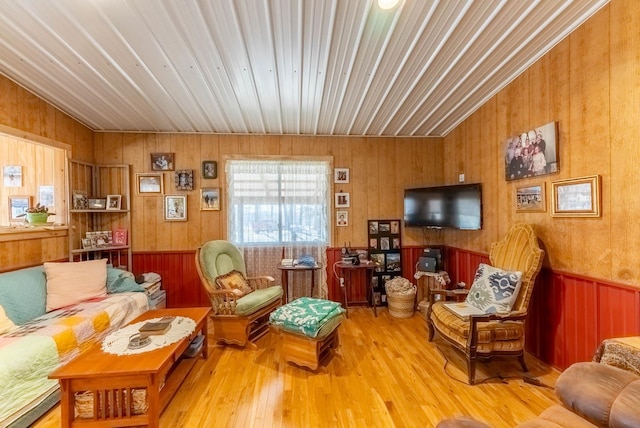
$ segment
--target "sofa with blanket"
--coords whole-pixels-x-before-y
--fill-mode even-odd
[[[148,299],[144,289],[136,283],[131,273],[107,266],[106,259],[72,263],[50,263],[0,274],[0,426],[28,426],[57,403],[59,398],[58,382],[47,378],[53,370],[69,361],[116,329],[128,323],[149,308]]]

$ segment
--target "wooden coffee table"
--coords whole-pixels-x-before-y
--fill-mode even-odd
[[[197,358],[180,358],[191,342],[200,332],[204,335],[203,345],[199,353],[206,359],[208,355],[207,321],[211,308],[178,308],[148,311],[131,322],[136,323],[144,320],[166,316],[178,316],[192,318],[196,323],[195,331],[189,336],[177,342],[159,349],[138,354],[121,356],[102,352],[100,342],[67,364],[54,371],[49,377],[59,380],[61,388],[61,422],[63,427],[84,426],[132,426],[147,425],[153,427],[159,427],[159,416],[196,363]],[[93,404],[92,418],[77,418],[74,413],[76,393],[91,392]],[[137,396],[146,389],[147,412],[138,415],[133,405]]]

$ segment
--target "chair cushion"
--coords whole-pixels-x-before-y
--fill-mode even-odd
[[[522,322],[512,321],[501,322],[496,321],[478,323],[478,352],[486,352],[498,350],[513,350],[522,349],[524,341],[524,328]],[[446,309],[442,302],[438,302],[433,305],[431,316],[431,320],[435,328],[444,335],[454,340],[462,346],[465,347],[469,336],[469,321],[463,320],[452,312]]]
[[[476,307],[486,313],[493,313],[510,312],[520,289],[522,273],[517,271],[507,271],[482,263],[481,263],[476,272],[472,286],[466,299],[467,303]]]
[[[232,270],[226,274],[218,276],[215,281],[219,289],[232,291],[239,297],[245,296],[254,290],[249,286],[247,281],[243,273],[237,270]]]
[[[266,288],[256,290],[238,299],[235,310],[235,314],[239,316],[247,316],[268,305],[282,298],[283,290],[281,286],[273,286]]]

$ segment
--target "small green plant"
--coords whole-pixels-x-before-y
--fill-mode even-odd
[[[27,214],[31,214],[35,213],[53,215],[57,215],[54,213],[49,212],[48,207],[40,205],[40,203],[37,203],[35,207],[30,207],[23,213],[18,215],[17,217],[20,217],[27,216]]]

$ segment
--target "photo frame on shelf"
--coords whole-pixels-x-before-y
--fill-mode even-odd
[[[175,153],[151,153],[151,169],[154,171],[174,171],[174,163]]]
[[[187,195],[166,195],[164,199],[164,221],[187,221]]]
[[[349,168],[335,168],[334,171],[334,183],[338,183],[341,184],[346,183],[344,184],[349,183]]]
[[[74,210],[83,210],[88,209],[88,200],[86,191],[78,190],[73,190],[72,195],[72,206]]]
[[[535,185],[516,187],[516,212],[545,212],[546,210],[545,183]]]
[[[202,162],[202,175],[204,179],[213,179],[217,178],[217,162],[212,160],[206,160]]]
[[[22,187],[22,166],[18,165],[8,165],[3,167],[3,179],[4,187]]]
[[[350,194],[345,192],[338,192],[340,193],[335,193],[335,208],[349,208],[350,206]]]
[[[137,194],[145,196],[149,196],[160,195],[164,194],[163,179],[163,173],[136,173],[136,184]]]
[[[180,170],[176,170],[174,176],[176,190],[183,190],[188,191],[193,190],[194,184],[193,170],[189,169],[184,169]]]
[[[220,210],[220,188],[201,188],[201,204],[200,209],[203,211],[211,210],[212,211],[216,211]]]
[[[112,231],[113,241],[113,245],[116,246],[126,246],[128,241],[128,233],[127,229],[118,228],[120,229],[115,229]]]
[[[336,225],[339,227],[344,227],[348,226],[348,211],[344,210],[338,210],[340,211],[336,211]]]
[[[8,205],[9,207],[9,222],[18,221],[24,221],[24,215],[31,206],[31,196],[23,195],[14,195],[8,197],[9,201]]]
[[[106,209],[107,205],[107,199],[105,198],[88,198],[87,201],[87,209],[96,210],[102,210]]]
[[[601,179],[599,175],[576,178],[551,181],[552,197],[553,195],[551,215],[555,217],[598,217],[601,215],[600,206],[601,196],[600,183]]]
[[[121,210],[122,195],[107,195],[106,202],[106,209],[109,210]]]

